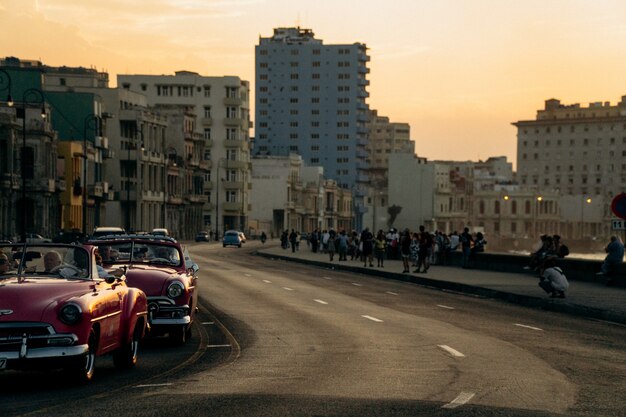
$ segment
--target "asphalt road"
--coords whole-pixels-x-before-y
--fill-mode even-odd
[[[520,307],[496,301],[435,290],[406,283],[261,258],[249,254],[258,243],[249,241],[242,249],[205,244],[190,244],[190,249],[201,270],[202,313],[191,342],[181,349],[152,342],[143,348],[138,369],[121,374],[105,363],[99,365],[97,379],[87,388],[54,383],[54,374],[1,375],[0,415],[115,415],[162,416],[181,415],[243,416],[617,416],[626,415],[626,327]]]

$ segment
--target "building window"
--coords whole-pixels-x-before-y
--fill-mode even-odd
[[[211,128],[204,128],[204,139],[206,140],[210,140],[211,138]]]
[[[210,119],[211,117],[211,106],[204,106],[204,118]]]

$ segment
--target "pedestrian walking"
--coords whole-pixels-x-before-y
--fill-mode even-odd
[[[348,241],[348,237],[345,231],[346,230],[342,230],[337,238],[337,244],[339,259],[339,261],[347,261]]]
[[[366,267],[369,260],[369,266],[373,268],[373,236],[368,227],[361,233],[362,255],[362,259],[364,263],[364,267]]]
[[[465,227],[462,234],[460,235],[459,239],[462,251],[462,268],[470,268],[470,261],[471,247],[473,243],[473,238],[469,232],[469,228]]]
[[[329,256],[329,260],[332,262],[334,258],[334,255],[336,251],[336,233],[332,228],[328,231],[327,248],[327,252]]]
[[[384,267],[384,259],[386,254],[387,246],[387,240],[385,235],[382,229],[378,231],[375,241],[375,250],[377,262],[377,267]]]
[[[418,273],[420,272],[427,273],[430,266],[430,258],[432,251],[433,243],[433,239],[431,234],[425,230],[425,228],[422,224],[419,228],[419,242],[418,257],[417,268],[412,272]]]
[[[291,246],[292,252],[293,253],[295,253],[297,246],[297,242],[298,236],[295,230],[295,229],[292,228],[291,232],[289,235],[289,241]]]
[[[403,273],[409,273],[410,271],[409,263],[411,242],[411,234],[408,228],[406,228],[400,237],[400,252],[403,264]]]

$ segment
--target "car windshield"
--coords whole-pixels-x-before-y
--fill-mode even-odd
[[[31,277],[52,277],[70,279],[89,279],[91,274],[90,252],[81,246],[69,245],[41,244],[37,245],[29,244],[8,245],[3,243],[0,247],[0,279],[5,279],[17,275]]]
[[[158,241],[150,241],[117,241],[97,243],[99,253],[104,264],[125,263],[142,263],[157,264],[171,266],[180,266],[182,263],[182,257],[178,248],[172,245],[168,245]]]

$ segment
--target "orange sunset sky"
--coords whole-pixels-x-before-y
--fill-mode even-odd
[[[409,122],[418,155],[433,159],[474,160],[503,155],[516,162],[516,131],[510,122],[532,119],[548,98],[558,98],[565,104],[609,101],[615,105],[626,92],[626,2],[622,0],[429,0],[332,0],[0,0],[0,55],[42,60],[43,64],[92,67],[108,72],[113,87],[118,73],[168,74],[185,69],[209,76],[233,75],[254,82],[254,48],[260,36],[271,36],[274,27],[299,26],[312,29],[318,38],[329,44],[362,42],[368,46],[370,57],[370,107],[398,122]]]

